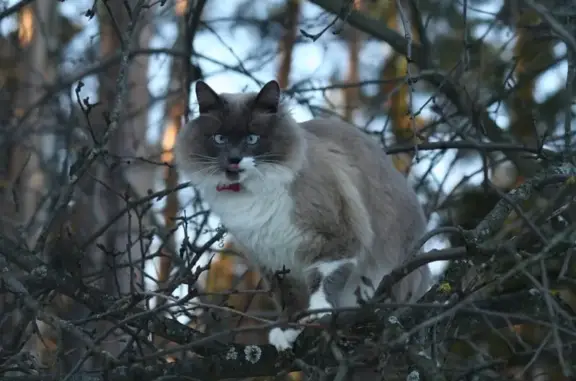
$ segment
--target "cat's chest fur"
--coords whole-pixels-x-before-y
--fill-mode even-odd
[[[303,235],[299,228],[293,223],[294,202],[286,190],[259,194],[220,192],[211,191],[203,194],[211,209],[221,220],[224,225],[236,240],[249,251],[247,255],[260,266],[272,271],[281,270],[283,266],[295,272],[301,272],[300,264],[296,259],[295,253],[303,242]]]

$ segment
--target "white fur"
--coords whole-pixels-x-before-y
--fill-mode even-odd
[[[323,279],[329,276],[340,267],[348,263],[358,264],[356,259],[341,259],[341,260],[321,262],[309,267],[308,270],[317,270],[321,275]],[[325,309],[332,309],[333,307],[328,300],[323,283],[320,286],[315,292],[310,295],[309,305],[308,310]],[[324,311],[322,312],[314,313],[305,318],[305,321],[311,321],[319,319],[324,316],[330,314],[330,312]]]
[[[334,308],[329,302],[325,293],[321,287],[319,290],[311,294],[310,297],[308,310],[327,309]],[[329,314],[331,312],[325,311],[320,312],[309,315],[310,319],[308,320],[315,320],[320,318],[325,315]]]
[[[280,351],[292,348],[293,344],[303,329],[283,329],[276,327],[269,332],[269,343],[275,346],[278,351]],[[357,259],[341,259],[343,260],[330,261],[317,263],[307,268],[306,271],[316,270],[321,273],[322,278],[329,276],[340,267],[348,263],[357,264]],[[328,300],[322,283],[316,292],[310,295],[308,310],[310,311],[322,309],[332,309],[333,307]],[[326,311],[312,313],[300,320],[300,324],[306,324],[312,322],[332,313],[328,311]]]
[[[234,237],[240,241],[253,261],[263,267],[280,270],[284,266],[294,272],[305,271],[295,257],[296,251],[303,241],[305,235],[291,222],[294,203],[288,192],[288,187],[294,175],[284,167],[267,164],[257,168],[253,158],[244,158],[240,163],[241,168],[246,170],[240,174],[239,182],[242,188],[241,192],[217,191],[216,186],[229,183],[223,175],[198,176],[196,184],[204,199]],[[290,349],[302,330],[290,328],[285,330],[275,327],[268,334],[269,343],[279,351]],[[320,306],[320,299],[314,306]],[[323,267],[321,271],[327,271]]]
[[[291,214],[295,205],[288,193],[287,185],[291,182],[293,175],[287,171],[266,165],[260,169],[255,167],[253,158],[244,158],[240,163],[240,167],[246,170],[240,175],[241,192],[216,191],[216,186],[227,181],[219,175],[204,181],[197,185],[207,203],[234,237],[238,239],[246,249],[252,260],[260,266],[272,269],[280,269],[284,266],[292,271],[297,272],[303,271],[295,257],[296,251],[302,242],[303,234],[292,222]],[[285,330],[275,327],[268,334],[269,343],[279,351],[290,349],[302,330],[289,328]]]
[[[302,329],[297,329],[289,328],[284,330],[278,327],[276,327],[271,329],[269,333],[268,338],[269,343],[275,347],[279,352],[290,349],[292,348],[293,344],[298,336],[302,331]]]
[[[254,157],[248,156],[247,157],[243,157],[240,162],[239,165],[240,168],[246,170],[250,170],[254,168],[255,166],[255,161]]]
[[[261,169],[250,165],[253,159],[249,158],[244,164],[246,171],[241,173],[240,181],[242,192],[216,191],[217,185],[229,182],[223,175],[216,175],[205,178],[197,186],[211,209],[221,220],[224,225],[234,237],[245,246],[252,260],[261,266],[273,269],[280,269],[284,266],[294,272],[302,271],[295,257],[295,252],[303,241],[303,233],[293,224],[291,215],[294,207],[294,203],[288,192],[287,186],[292,179],[292,174],[275,166],[264,165]]]
[[[348,263],[357,264],[357,259],[354,258],[350,259],[342,259],[333,261],[329,261],[319,262],[309,267],[309,269],[316,269],[323,277],[327,277],[342,266]]]

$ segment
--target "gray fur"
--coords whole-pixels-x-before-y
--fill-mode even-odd
[[[358,272],[376,284],[384,275],[404,261],[411,245],[424,233],[426,224],[422,210],[417,197],[402,174],[396,170],[391,161],[383,152],[382,148],[359,130],[339,120],[319,119],[299,124],[306,131],[308,146],[306,163],[291,188],[293,196],[296,201],[295,220],[304,232],[312,230],[322,233],[302,250],[302,260],[310,265],[318,259],[358,258]],[[403,301],[408,291],[414,287],[409,284],[416,281],[415,287],[420,281],[414,276],[406,278],[394,291],[394,297]]]
[[[324,288],[323,291],[326,296],[327,301],[331,304],[335,306],[339,304],[340,295],[344,288],[350,276],[354,270],[354,265],[350,263],[343,265],[339,267],[333,272],[329,275],[323,279],[321,286]]]
[[[426,221],[417,197],[402,174],[397,171],[378,143],[350,124],[334,119],[319,119],[297,124],[279,102],[280,94],[277,82],[271,81],[258,93],[218,95],[203,82],[196,85],[201,114],[180,132],[176,147],[176,160],[183,172],[193,183],[252,261],[270,273],[284,266],[290,268],[292,281],[307,284],[310,291],[310,308],[327,303],[333,307],[357,305],[357,288],[363,298],[370,298],[383,276],[406,260],[412,245],[425,231]],[[411,273],[393,288],[392,296],[398,301],[414,301],[421,297],[432,282],[428,266]],[[235,154],[253,157],[254,165],[237,179],[224,176],[223,165],[233,149]],[[235,182],[241,182],[242,191],[237,193],[216,192],[216,184]],[[205,137],[220,133],[228,138],[226,144],[214,145]],[[245,137],[252,134],[260,136],[259,144],[247,146]],[[324,277],[317,291],[313,291],[318,281],[318,273]]]

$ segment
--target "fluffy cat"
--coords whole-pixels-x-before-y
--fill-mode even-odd
[[[411,245],[425,232],[426,221],[417,196],[378,144],[352,125],[334,119],[317,119],[298,124],[280,102],[281,92],[277,81],[270,81],[257,93],[217,93],[204,82],[196,82],[196,93],[201,114],[180,131],[175,150],[177,165],[200,193],[252,262],[260,267],[274,282],[280,284],[286,314],[307,310],[355,306],[359,297],[369,300],[383,276],[407,259]],[[412,302],[421,297],[431,284],[429,269],[425,266],[410,274],[394,287],[391,294],[396,300]],[[301,329],[272,328],[269,333],[269,340],[279,351],[291,348]],[[319,318],[327,312],[310,315],[306,321]],[[290,271],[285,276],[273,275],[284,268]]]

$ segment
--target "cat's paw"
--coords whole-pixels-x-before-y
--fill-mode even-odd
[[[271,329],[269,333],[268,338],[269,343],[275,347],[279,353],[292,348],[293,345],[301,331],[300,329],[294,329],[290,328],[286,329],[282,329],[277,327]]]

